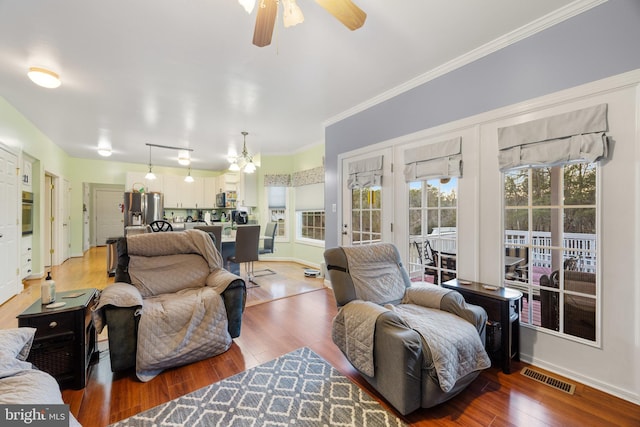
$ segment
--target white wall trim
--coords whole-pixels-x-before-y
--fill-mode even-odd
[[[565,6],[525,25],[511,32],[497,38],[450,61],[355,106],[326,120],[323,124],[326,127],[365,110],[455,70],[508,46],[524,39],[604,3],[609,0],[577,0]]]

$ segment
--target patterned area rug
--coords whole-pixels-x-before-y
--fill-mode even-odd
[[[308,348],[301,348],[276,359],[116,423],[111,426],[153,426],[236,427],[259,426],[288,427],[361,426],[379,427],[384,426],[405,426],[406,424],[385,409],[376,401],[347,378],[342,375],[323,359]]]

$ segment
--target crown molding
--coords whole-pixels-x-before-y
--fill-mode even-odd
[[[493,40],[421,75],[376,96],[328,119],[323,123],[324,128],[383,102],[466,65],[517,42],[524,39],[604,3],[609,0],[577,0],[519,28]]]

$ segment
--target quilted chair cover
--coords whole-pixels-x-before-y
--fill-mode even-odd
[[[138,378],[146,382],[168,367],[178,366],[220,354],[229,348],[232,338],[239,336],[242,315],[246,299],[246,287],[242,279],[222,268],[222,258],[207,233],[199,230],[189,230],[182,232],[154,233],[129,236],[118,241],[118,266],[116,272],[116,282],[103,290],[93,317],[99,330],[105,323],[109,329],[109,342],[112,370],[116,372],[135,366]]]
[[[403,415],[418,409],[432,407],[451,398],[459,393],[478,376],[480,371],[491,365],[484,347],[486,312],[480,307],[466,303],[460,293],[433,285],[413,286],[402,264],[397,248],[390,244],[381,243],[367,246],[331,248],[325,251],[324,256],[332,286],[340,310],[334,321],[332,337],[336,344],[369,383]],[[448,371],[450,361],[456,363],[458,358],[464,362]],[[432,331],[424,331],[421,322],[431,326]],[[463,357],[455,353],[460,345]],[[439,368],[443,361],[446,369]]]

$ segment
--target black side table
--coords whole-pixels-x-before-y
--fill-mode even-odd
[[[91,360],[97,353],[97,334],[91,318],[90,309],[98,295],[97,289],[90,288],[63,292],[56,294],[56,302],[66,302],[64,306],[57,308],[46,308],[39,299],[18,316],[18,326],[23,327],[32,327],[37,329],[31,351],[27,360],[36,367],[52,375],[58,382],[62,388],[69,388],[80,389],[85,387]]]
[[[498,355],[502,370],[507,374],[511,373],[511,360],[520,361],[520,301],[523,296],[521,292],[510,288],[498,287],[494,290],[486,289],[487,285],[476,282],[472,282],[456,279],[442,283],[443,287],[455,290],[462,294],[468,303],[478,305],[484,308],[488,315],[489,321],[500,323],[500,349]]]

